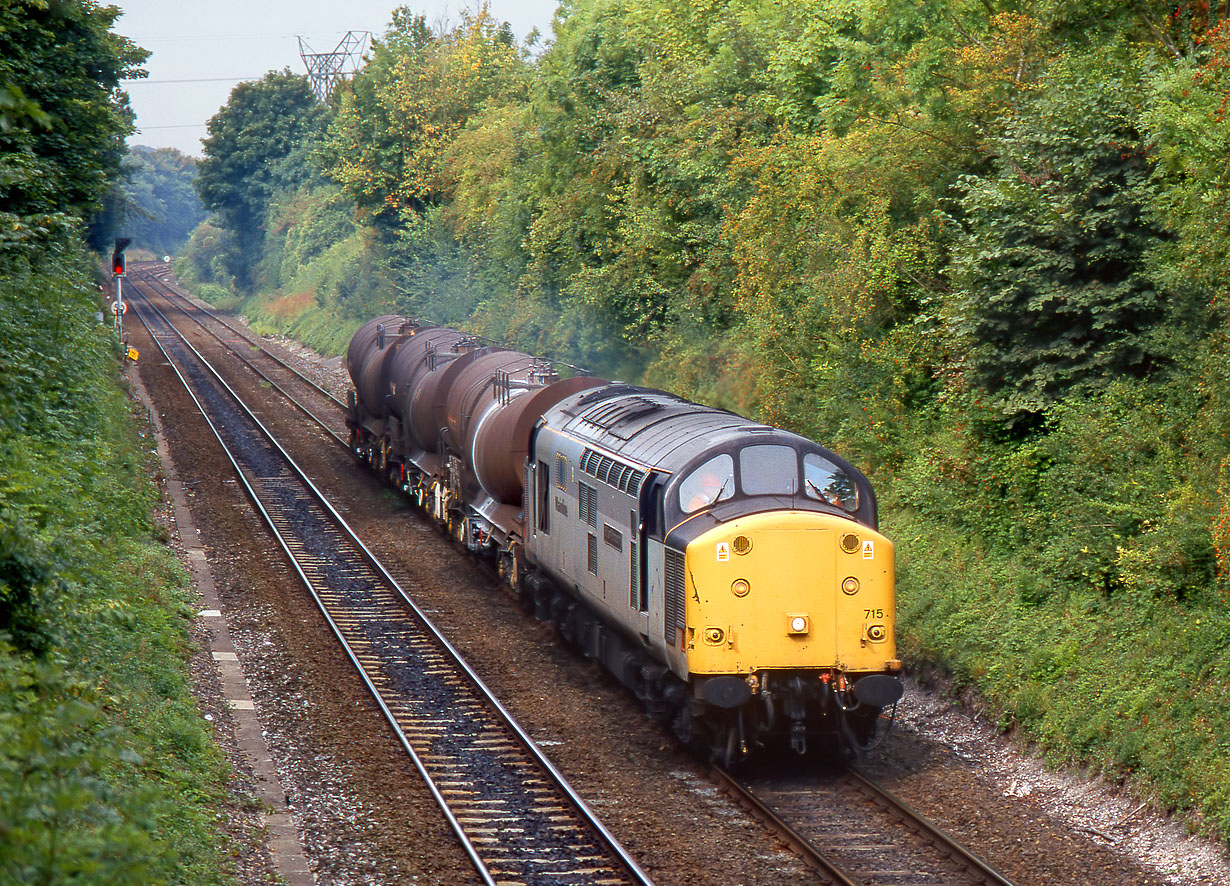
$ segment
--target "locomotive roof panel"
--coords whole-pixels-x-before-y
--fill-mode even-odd
[[[615,385],[562,402],[547,424],[643,465],[672,472],[717,442],[746,432],[769,431],[766,426],[722,410],[697,405],[663,392],[626,385]]]
[[[643,458],[654,465],[670,462],[673,471],[699,452],[709,449],[725,440],[738,436],[743,432],[758,427],[741,418],[727,414],[708,414],[704,412],[678,415],[647,428],[626,451],[634,457]]]
[[[576,395],[543,414],[544,424],[600,450],[644,467],[674,475],[667,486],[666,507],[676,520],[702,525],[691,517],[697,509],[721,508],[732,513],[754,513],[764,509],[797,508],[837,512],[874,528],[876,520],[875,496],[863,474],[835,454],[807,438],[721,410],[697,405],[660,392],[622,384]],[[690,509],[682,498],[701,501],[703,495],[683,492],[683,487],[702,474],[717,473],[716,468],[705,468],[718,455],[726,460],[720,464],[728,479],[719,483],[721,496]]]

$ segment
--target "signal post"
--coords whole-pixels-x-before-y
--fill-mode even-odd
[[[130,359],[136,359],[136,351],[128,347],[123,335],[123,316],[126,311],[126,306],[123,300],[122,284],[126,276],[126,259],[124,251],[131,242],[131,238],[115,238],[115,244],[111,259],[111,268],[115,282],[116,300],[113,306],[117,336],[125,350],[125,355]]]
[[[122,282],[125,278],[126,262],[124,251],[131,242],[130,238],[115,238],[113,252],[111,258],[111,269],[115,280],[116,298],[114,309],[117,334],[122,338],[122,318],[124,311],[124,307],[122,291]]]

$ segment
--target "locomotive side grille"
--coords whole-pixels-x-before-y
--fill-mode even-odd
[[[578,482],[579,516],[582,522],[594,528],[597,526],[597,500],[596,489],[584,483]]]
[[[619,487],[621,483],[624,473],[631,470],[628,466],[615,462],[608,476],[608,481],[612,486]]]
[[[635,540],[630,543],[630,551],[631,561],[629,586],[630,590],[629,604],[632,609],[639,609],[640,590],[639,585],[639,571],[638,544]]]
[[[685,604],[684,555],[671,549],[665,549],[665,609],[664,640],[673,647],[677,644],[678,633],[686,627]]]
[[[595,576],[598,574],[598,546],[596,534],[587,534],[588,544],[588,571]]]
[[[613,459],[587,447],[579,463],[580,470],[634,497],[638,494],[645,473],[627,464]]]

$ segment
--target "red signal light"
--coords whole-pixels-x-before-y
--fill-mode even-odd
[[[131,238],[122,238],[116,237],[114,243],[114,247],[111,259],[111,267],[115,276],[122,276],[125,272],[125,258],[124,251],[131,242]]]

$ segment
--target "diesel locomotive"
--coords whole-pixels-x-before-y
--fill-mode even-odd
[[[413,498],[422,510],[474,553],[493,558],[499,573],[537,618],[553,622],[564,640],[597,661],[636,694],[652,717],[669,725],[680,739],[729,763],[770,747],[859,753],[874,744],[902,694],[894,637],[894,547],[878,530],[875,495],[865,476],[839,456],[807,438],[655,390],[578,375],[562,379],[551,361],[484,343],[462,332],[391,315],[369,321],[351,339],[346,362],[352,381],[347,420],[353,453]]]

